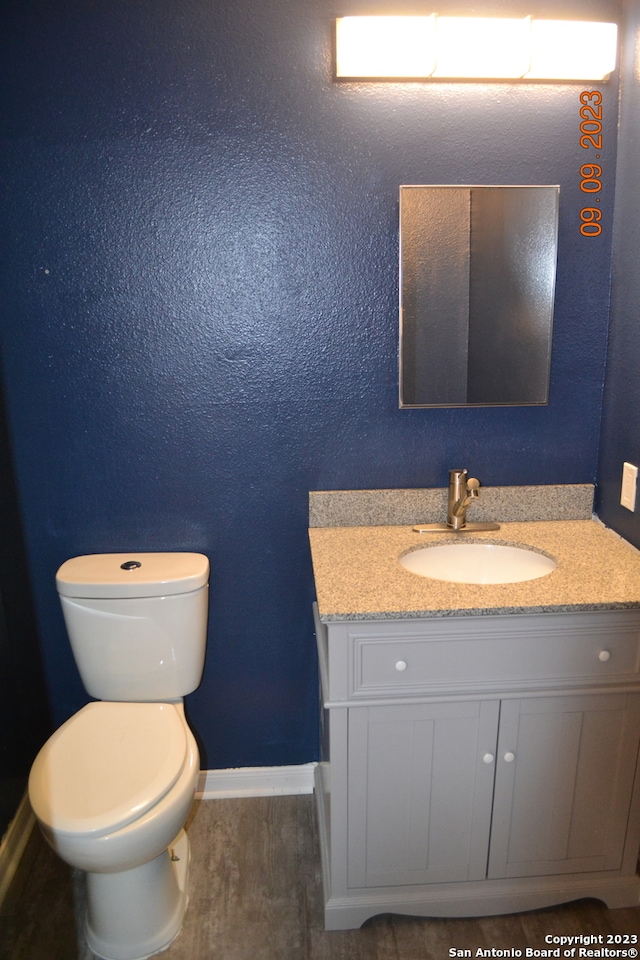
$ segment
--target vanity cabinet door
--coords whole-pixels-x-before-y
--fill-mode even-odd
[[[621,869],[640,740],[640,694],[612,694],[506,700],[501,704],[500,731],[496,762],[496,782],[488,878],[521,877]]]
[[[466,701],[450,703],[428,703],[416,705],[363,707],[349,709],[348,757],[348,822],[349,888],[484,879],[486,875],[499,708],[498,701]]]

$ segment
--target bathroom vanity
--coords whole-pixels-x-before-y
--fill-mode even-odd
[[[355,928],[377,913],[392,912],[429,916],[475,916],[527,910],[584,897],[597,897],[613,908],[640,903],[640,879],[636,874],[640,834],[640,554],[595,521],[504,523],[498,533],[472,536],[533,547],[554,557],[558,567],[549,575],[527,583],[478,585],[443,582],[417,576],[401,568],[398,557],[426,543],[410,526],[330,527],[310,530],[318,602],[314,609],[322,692],[323,752],[316,783],[321,838],[326,929]]]

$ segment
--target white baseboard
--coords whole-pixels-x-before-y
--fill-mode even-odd
[[[196,797],[200,800],[269,796],[309,794],[313,792],[315,762],[296,766],[261,767],[247,767],[218,770],[200,771]]]
[[[35,823],[35,818],[30,805],[27,793],[25,792],[16,813],[0,843],[0,909],[14,877]]]

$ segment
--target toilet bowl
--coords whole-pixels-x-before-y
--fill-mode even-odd
[[[183,704],[95,702],[88,704],[57,730],[37,756],[30,775],[29,792],[33,810],[50,845],[67,864],[87,872],[88,908],[86,919],[86,938],[93,952],[107,960],[140,960],[165,948],[178,933],[188,901],[187,882],[189,856],[188,840],[182,830],[194,797],[199,768],[198,747],[185,719]]]
[[[87,904],[84,930],[92,952],[105,960],[141,960],[165,949],[179,932],[188,901],[189,842],[183,829],[196,792],[200,753],[185,716],[183,697],[198,686],[202,674],[206,637],[209,562],[202,554],[143,554],[114,554],[72,558],[60,567],[56,579],[73,653],[88,693],[97,699],[79,710],[51,736],[34,761],[29,778],[29,800],[46,840],[66,863],[86,873]]]

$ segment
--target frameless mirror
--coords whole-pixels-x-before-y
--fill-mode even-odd
[[[559,186],[417,186],[400,187],[400,407],[547,404],[548,395],[556,266]]]

